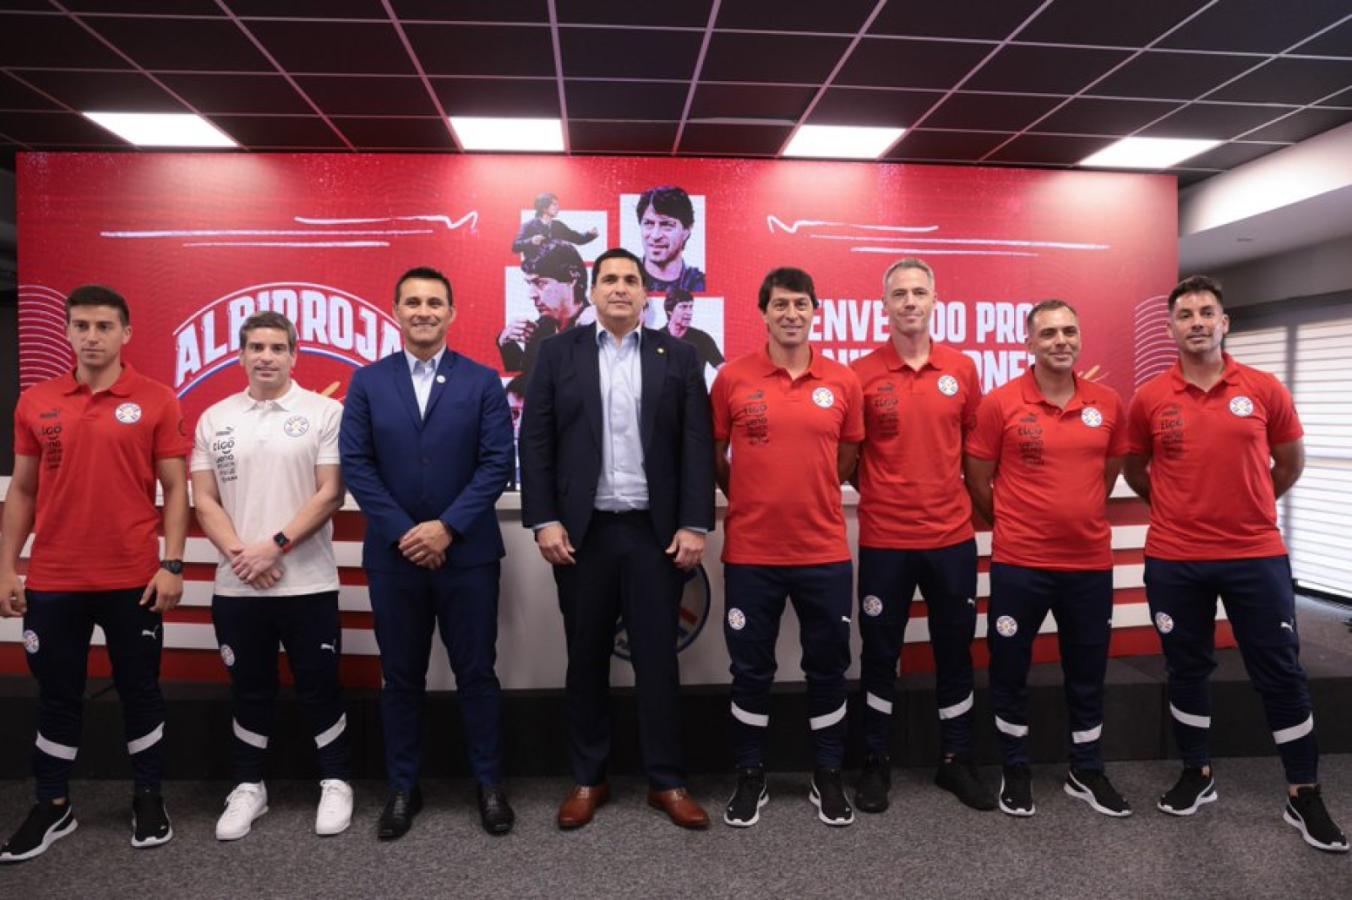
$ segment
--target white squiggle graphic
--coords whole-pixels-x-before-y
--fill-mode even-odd
[[[477,232],[477,223],[479,216],[477,210],[473,210],[457,220],[453,220],[448,216],[440,214],[376,217],[348,218],[325,218],[295,217],[296,221],[302,224],[323,225],[368,224],[381,222],[404,221],[418,221],[437,222],[445,225],[448,230],[454,231],[468,223],[470,232]]]
[[[390,235],[397,236],[433,233],[433,229],[402,229],[394,230],[376,229],[315,231],[311,229],[196,229],[190,230],[132,231],[102,231],[99,236],[113,238],[214,237],[259,237],[325,235],[359,236],[376,235]]]
[[[801,227],[817,227],[821,226],[855,228],[860,230],[889,231],[912,233],[921,233],[937,231],[939,226],[935,225],[919,226],[896,226],[861,224],[823,220],[796,220],[790,225],[773,215],[767,215],[767,226],[771,234],[775,233],[776,227],[789,234],[796,234]]]
[[[449,231],[455,231],[467,225],[470,233],[477,233],[478,211],[472,210],[456,220],[445,214],[425,214],[402,216],[327,218],[296,216],[292,220],[302,225],[318,226],[310,229],[162,229],[131,231],[102,231],[99,236],[112,239],[243,238],[247,240],[184,240],[183,247],[272,247],[328,249],[376,248],[391,246],[388,240],[356,240],[340,241],[326,240],[337,236],[384,238],[435,234],[435,228],[397,228],[343,229],[326,226],[411,222],[423,222],[443,225]],[[285,240],[288,238],[313,238],[317,240]]]
[[[850,252],[863,253],[882,253],[895,255],[899,253],[922,254],[929,256],[950,255],[1027,257],[1039,257],[1039,253],[1020,251],[943,249],[904,247],[900,248],[891,246],[881,247],[860,246],[850,248]]]
[[[1027,247],[1039,247],[1053,249],[1090,250],[1097,251],[1110,249],[1110,245],[1082,243],[1022,240],[949,238],[891,237],[879,237],[863,238],[847,235],[820,235],[815,234],[807,236],[812,239],[837,240],[868,240],[876,242],[900,242],[946,244],[976,244],[998,246]]]
[[[280,247],[303,248],[361,248],[384,247],[390,246],[389,241],[328,241],[322,242],[300,241],[200,241],[198,242],[185,242],[182,246],[189,247]]]

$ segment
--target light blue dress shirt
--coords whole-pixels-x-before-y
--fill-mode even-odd
[[[405,349],[404,352],[409,365],[415,395],[421,417],[425,415],[427,406],[440,361],[445,352],[445,347],[430,359],[424,362]]]
[[[617,346],[614,335],[598,324],[596,335],[599,357],[600,388],[602,405],[602,462],[594,508],[608,512],[623,512],[648,509],[649,500],[640,427],[642,385],[641,348],[641,328],[636,328],[624,336]]]

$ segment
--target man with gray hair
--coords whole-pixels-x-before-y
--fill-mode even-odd
[[[927,606],[930,638],[937,669],[936,691],[942,756],[934,781],[972,809],[992,810],[995,798],[976,773],[972,755],[973,674],[970,650],[976,623],[976,546],[969,499],[962,485],[962,448],[982,396],[975,363],[959,351],[933,342],[928,328],[936,301],[934,272],[923,260],[905,257],[885,272],[883,302],[891,331],[887,342],[852,365],[864,389],[866,433],[855,483],[859,490],[859,628],[862,640],[861,689],[864,695],[865,765],[856,791],[856,805],[865,812],[883,812],[888,805],[892,719],[899,659],[914,594],[918,586]]]

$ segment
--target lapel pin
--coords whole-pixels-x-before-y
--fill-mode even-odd
[[[665,353],[665,348],[662,347],[658,347],[656,351],[656,352],[660,355]]]
[[[444,384],[446,380],[445,376],[439,373],[436,377],[436,382],[440,384]]]

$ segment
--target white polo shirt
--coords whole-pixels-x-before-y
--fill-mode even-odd
[[[197,422],[191,472],[213,471],[221,502],[242,542],[249,544],[271,539],[317,491],[316,465],[339,465],[339,430],[343,406],[339,402],[293,384],[290,390],[278,400],[256,401],[245,391],[223,399],[206,410]],[[284,576],[271,588],[259,591],[238,579],[223,553],[216,572],[215,593],[226,596],[291,596],[337,590],[339,585],[332,543],[333,526],[331,520],[305,540],[296,542],[281,560]]]

